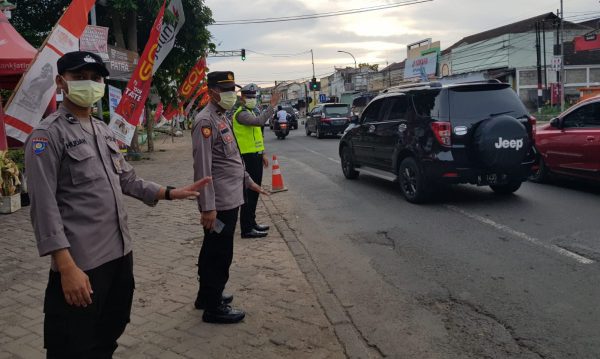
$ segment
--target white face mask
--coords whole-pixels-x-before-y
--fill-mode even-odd
[[[254,109],[256,106],[257,102],[256,98],[249,98],[245,100],[245,104],[247,108],[252,109]]]
[[[69,81],[65,80],[68,86],[68,92],[66,96],[70,101],[81,107],[90,107],[104,96],[105,90],[105,84],[90,80],[85,80]]]
[[[237,96],[235,92],[233,91],[228,91],[226,92],[221,92],[220,95],[220,100],[218,104],[224,109],[227,110],[232,109],[235,104],[237,100]]]

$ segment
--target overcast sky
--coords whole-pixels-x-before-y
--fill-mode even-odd
[[[333,17],[276,23],[222,26],[209,26],[218,50],[247,49],[246,61],[242,62],[239,58],[209,58],[209,70],[230,70],[236,73],[236,82],[243,84],[253,82],[263,85],[277,81],[312,77],[311,53],[288,57],[264,56],[271,54],[296,54],[313,49],[316,75],[322,77],[333,72],[335,67],[354,66],[352,57],[336,50],[351,52],[358,62],[378,63],[381,69],[388,63],[402,61],[406,55],[406,45],[425,38],[441,41],[443,50],[462,38],[470,35],[548,12],[555,12],[560,6],[560,0],[434,0],[425,3],[377,11]],[[257,0],[251,1],[229,0],[205,0],[206,5],[211,8],[215,21],[280,17],[346,10],[402,2],[406,0]],[[565,19],[573,21],[586,20],[600,16],[600,4],[598,0],[564,0]]]

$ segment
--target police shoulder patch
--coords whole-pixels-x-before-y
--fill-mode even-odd
[[[36,137],[32,139],[32,147],[34,154],[38,155],[45,151],[47,147],[48,143],[48,139],[45,137]]]
[[[210,126],[202,126],[201,130],[204,138],[209,138],[212,134],[212,127]]]

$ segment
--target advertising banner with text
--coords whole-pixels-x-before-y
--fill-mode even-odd
[[[113,131],[117,139],[129,146],[132,140],[135,129],[139,122],[146,100],[149,95],[155,59],[155,55],[158,45],[158,40],[162,26],[165,8],[165,1],[163,4],[156,18],[147,43],[137,66],[124,92],[123,97],[110,121],[109,126]]]

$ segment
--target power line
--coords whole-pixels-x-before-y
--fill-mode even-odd
[[[382,10],[425,3],[435,1],[433,0],[410,0],[397,3],[360,8],[315,14],[308,14],[284,17],[273,18],[246,19],[217,21],[209,25],[220,26],[230,25],[249,24],[260,24],[277,22],[292,21],[304,20],[338,16],[361,13]]]
[[[247,49],[246,50],[246,51],[252,53],[264,56],[271,57],[294,57],[299,56],[310,53],[310,50],[307,50],[299,53],[287,54],[272,54],[264,53]]]

